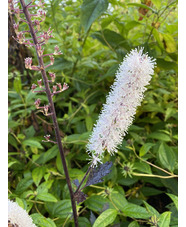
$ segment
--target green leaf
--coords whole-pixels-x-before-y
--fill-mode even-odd
[[[93,120],[92,119],[88,114],[85,119],[87,131],[92,131],[93,125]]]
[[[159,217],[160,215],[158,211],[146,202],[144,200],[143,203],[144,203],[148,213],[151,215],[149,216],[154,216]]]
[[[134,221],[132,222],[127,226],[130,227],[140,227],[137,221]]]
[[[20,93],[22,88],[21,79],[19,75],[18,78],[17,76],[14,80],[14,83],[13,83],[15,91],[18,93]]]
[[[28,187],[32,185],[33,181],[31,177],[30,176],[22,179],[21,179],[17,185],[15,192],[16,194],[20,194],[25,191]]]
[[[166,193],[173,201],[178,211],[178,197],[175,195],[168,193]]]
[[[108,209],[106,210],[102,213],[101,214],[96,220],[93,225],[93,227],[105,227],[114,222],[115,219],[117,215],[117,211],[114,209]]]
[[[157,66],[162,69],[167,70],[174,70],[176,73],[178,70],[178,66],[175,62],[171,61],[167,61],[161,58],[156,58]]]
[[[43,192],[41,193],[39,193],[36,197],[37,200],[39,200],[47,202],[57,202],[57,201],[56,197],[51,194],[52,193]]]
[[[158,222],[159,227],[169,227],[170,223],[171,216],[171,212],[169,211],[165,212],[164,213],[160,215]]]
[[[65,137],[64,139],[64,143],[68,143],[75,144],[83,145],[87,143],[88,141],[89,135],[90,137],[90,132],[86,132],[82,134],[73,134]]]
[[[138,205],[132,203],[128,203],[122,210],[123,213],[128,217],[135,218],[148,219],[150,216],[146,209]]]
[[[134,168],[139,171],[145,173],[152,174],[151,168],[149,164],[142,162],[135,162],[134,164]]]
[[[41,144],[40,142],[39,144],[39,142],[32,139],[26,139],[28,140],[24,140],[22,143],[23,145],[32,147],[37,148],[44,149],[44,148]]]
[[[39,166],[41,167],[36,167],[32,172],[32,176],[33,180],[36,185],[37,186],[38,186],[41,180],[45,173],[45,167],[43,166]]]
[[[162,142],[159,147],[158,152],[158,157],[163,167],[171,171],[172,173],[175,167],[176,161],[176,159],[175,154],[173,150],[166,144]]]
[[[95,39],[99,40],[102,44],[108,47],[108,45],[109,45],[115,49],[119,47],[122,47],[127,49],[128,51],[130,48],[127,41],[124,38],[124,37],[114,31],[107,29],[102,30],[104,31],[98,31],[93,33],[91,36],[92,37]]]
[[[67,218],[68,215],[72,216],[71,215],[72,210],[71,205],[71,201],[68,199],[64,199],[66,200],[58,201],[58,202],[54,204],[52,211],[52,216],[60,218]]]
[[[150,10],[154,13],[157,14],[157,11],[150,7],[145,4],[135,3],[128,3],[127,6],[138,6],[136,7],[144,8]]]
[[[33,220],[34,224],[38,226],[39,227],[56,227],[55,223],[49,218],[46,218],[40,214],[36,213],[30,215]]]
[[[140,156],[144,156],[151,148],[152,147],[156,144],[151,143],[147,143],[143,145],[140,149],[139,154]]]
[[[82,226],[83,227],[83,226],[87,227],[91,227],[91,224],[89,220],[85,217],[78,217],[78,223],[80,227]],[[74,227],[74,225],[72,226]]]
[[[128,203],[124,195],[121,194],[117,191],[113,191],[110,195],[111,200],[118,209],[121,210],[125,207],[124,206],[128,204]]]
[[[156,195],[161,194],[164,192],[155,188],[149,187],[144,187],[141,189],[141,193],[142,192],[144,196],[152,196]]]
[[[149,138],[158,140],[167,142],[171,141],[171,140],[170,136],[164,133],[160,132],[154,132],[150,133],[147,137]]]
[[[93,211],[97,211],[101,212],[103,210],[104,206],[106,206],[107,204],[110,206],[108,207],[114,209],[114,207],[110,201],[109,200],[109,199],[101,197],[103,196],[95,195],[94,195],[90,197],[85,201],[85,204],[89,209]]]
[[[57,145],[55,145],[52,147],[47,151],[42,153],[38,159],[35,161],[39,164],[44,164],[52,159],[57,156],[58,152],[58,148]]]
[[[82,5],[81,8],[81,23],[85,30],[85,32],[87,32],[92,24],[98,17],[102,15],[103,12],[107,10],[108,5],[108,1],[106,0],[84,0]]]
[[[163,34],[164,42],[166,47],[165,48],[168,53],[172,53],[177,51],[177,46],[175,41],[173,37],[169,34]]]

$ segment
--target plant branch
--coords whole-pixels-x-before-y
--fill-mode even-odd
[[[51,111],[53,114],[51,115],[53,123],[56,136],[56,139],[58,146],[61,158],[66,179],[70,194],[72,207],[74,218],[75,226],[78,227],[78,221],[76,207],[75,199],[71,184],[70,178],[67,167],[65,157],[64,151],[61,140],[59,128],[56,115],[54,104],[52,98],[52,93],[51,93],[49,85],[48,80],[46,73],[42,56],[39,56],[38,51],[36,48],[36,45],[39,43],[35,33],[28,9],[25,4],[24,0],[20,0],[21,5],[27,21],[33,41],[35,45],[35,48],[37,55],[38,60],[41,71],[42,76],[46,91],[47,96]]]

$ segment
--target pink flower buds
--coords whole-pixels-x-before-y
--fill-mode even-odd
[[[51,135],[47,135],[43,137],[48,141],[50,141],[50,139]]]
[[[36,19],[36,20],[33,21],[33,26],[34,24],[37,28],[39,32],[40,28],[40,21]]]
[[[27,57],[26,59],[25,57],[25,68],[28,69],[32,69],[32,65],[31,67],[32,63],[32,58],[31,57]]]
[[[38,109],[41,102],[42,101],[38,98],[34,103],[36,107],[36,109]]]
[[[44,113],[47,117],[48,113],[49,105],[44,105],[43,111],[44,109]]]
[[[52,54],[57,55],[61,55],[62,54],[60,50],[59,52],[59,47],[56,45],[54,48],[54,53]]]
[[[38,45],[37,43],[36,48],[38,52],[39,56],[42,56],[44,51],[45,50],[41,48],[43,47],[39,44]]]
[[[68,84],[64,83],[63,86],[62,91],[64,91],[68,89],[69,88]]]
[[[33,93],[34,89],[38,88],[37,87],[37,85],[36,84],[32,84],[31,89]]]
[[[54,57],[52,56],[50,56],[50,59],[51,63],[49,64],[53,65],[54,63]]]
[[[42,79],[41,79],[37,81],[38,84],[41,89],[42,87]]]
[[[49,72],[49,76],[51,77],[52,82],[54,82],[56,77],[55,74],[56,73],[53,73]]]
[[[18,34],[18,32],[19,24],[15,24],[17,23],[13,24],[13,28],[14,28],[16,34]]]
[[[15,31],[17,34],[17,40],[21,45],[24,41],[25,43],[25,37],[23,32],[22,31],[20,32],[16,32],[16,29]]]
[[[53,92],[54,94],[57,90],[57,86],[55,84],[53,87]]]

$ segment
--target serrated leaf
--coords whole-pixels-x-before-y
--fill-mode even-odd
[[[47,202],[57,202],[57,200],[55,196],[50,193],[44,192],[40,193],[36,196],[37,201],[38,200],[39,200]]]
[[[38,226],[43,227],[56,227],[55,223],[49,218],[46,218],[40,214],[36,213],[30,215],[33,220],[33,223]]]
[[[36,185],[37,186],[38,186],[41,180],[45,173],[45,167],[43,166],[39,166],[41,167],[36,167],[32,172],[32,176],[33,180]]]
[[[150,216],[146,209],[138,205],[132,203],[128,203],[122,210],[122,211],[127,217],[136,218],[148,219]]]
[[[139,154],[140,156],[144,156],[150,149],[150,148],[154,146],[156,144],[151,143],[147,143],[143,145],[140,149]]]
[[[160,215],[158,211],[146,202],[144,200],[143,203],[144,203],[148,213],[151,215],[149,216],[154,216],[159,217]]]
[[[88,179],[86,183],[86,186],[93,185],[104,181],[103,180],[102,178],[111,172],[110,168],[112,167],[112,162],[107,162],[105,163],[98,166],[100,167],[92,169],[89,175]]]
[[[17,185],[15,192],[16,194],[20,194],[25,191],[28,187],[32,185],[33,181],[31,177],[30,176],[25,178],[24,178],[20,180],[20,181]]]
[[[166,193],[173,201],[178,211],[178,196],[168,193]]]
[[[81,9],[81,23],[83,26],[85,30],[85,32],[87,32],[92,24],[103,12],[107,10],[108,5],[108,1],[106,0],[84,0]]]
[[[52,211],[52,216],[60,218],[67,218],[67,215],[71,215],[72,210],[71,205],[71,201],[68,199],[64,199],[66,200],[58,201],[58,202],[54,204]]]
[[[171,212],[169,211],[165,212],[164,213],[160,215],[158,222],[159,227],[169,227],[170,226]]]
[[[128,203],[124,195],[121,194],[117,191],[113,191],[110,195],[110,197],[116,207],[120,210],[121,210],[125,207],[124,206],[128,204]]]
[[[171,171],[172,172],[173,172],[175,167],[176,161],[176,159],[174,151],[166,144],[162,142],[159,147],[158,152],[158,157],[163,167]]]
[[[91,225],[89,221],[86,217],[78,217],[78,221],[79,227],[83,226],[82,227],[84,226],[85,227],[91,227]],[[74,226],[73,225],[73,227],[74,227]]]
[[[93,227],[105,227],[114,222],[115,219],[117,215],[117,211],[114,209],[108,209],[106,210],[100,215],[99,216],[96,220],[93,225]]]
[[[109,200],[109,199],[101,197],[103,196],[96,195],[92,195],[92,196],[88,198],[85,202],[85,204],[90,210],[94,211],[98,212],[96,211],[100,212],[102,211],[106,203],[107,204],[110,206],[108,207],[114,209],[114,207],[110,201]]]

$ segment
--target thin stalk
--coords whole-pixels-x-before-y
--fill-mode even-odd
[[[39,64],[41,71],[42,76],[45,87],[48,100],[50,107],[50,108],[52,115],[51,115],[54,127],[56,138],[62,162],[65,175],[66,179],[70,194],[72,207],[74,218],[74,222],[76,227],[78,227],[78,221],[76,208],[76,204],[74,194],[72,188],[70,179],[66,163],[64,151],[62,144],[60,135],[59,128],[56,115],[54,104],[52,98],[52,93],[51,93],[46,72],[44,68],[44,64],[42,56],[39,56],[38,52],[36,48],[36,45],[39,43],[35,33],[28,9],[25,4],[24,0],[20,0],[21,5],[27,21],[33,41],[35,45],[35,49],[36,51]]]
[[[153,177],[165,179],[171,178],[178,177],[178,175],[166,176],[157,175],[151,174],[144,174],[133,172],[132,171],[132,175],[137,176],[151,177]]]

